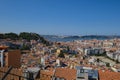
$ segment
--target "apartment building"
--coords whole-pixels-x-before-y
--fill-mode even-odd
[[[21,51],[19,50],[8,50],[8,47],[6,46],[1,46],[0,49],[0,66],[2,67],[6,67],[4,66],[8,67],[11,66],[15,68],[19,68],[21,65],[21,61],[20,63],[21,57]]]
[[[106,51],[104,49],[100,48],[86,48],[84,51],[85,55],[93,55],[98,54],[102,54]]]
[[[19,68],[21,65],[21,61],[20,63],[21,58],[21,54],[20,50],[12,50],[8,51],[5,55],[5,66],[9,67],[10,66],[14,67],[15,68]]]
[[[113,52],[107,52],[107,56],[112,59],[117,60],[119,63],[120,61],[120,51],[117,51]]]

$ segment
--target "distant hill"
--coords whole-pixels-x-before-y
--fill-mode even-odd
[[[68,36],[63,38],[73,38],[78,39],[79,38],[83,38],[88,39],[86,38],[93,39],[101,39],[99,38],[103,39],[101,38],[106,39],[119,38],[120,38],[120,36],[113,36],[109,35],[111,36],[101,35],[87,35],[83,36]]]
[[[45,39],[43,39],[45,38],[40,35],[36,33],[26,32],[22,32],[19,34],[14,33],[10,32],[11,33],[0,33],[0,39],[7,39],[16,40],[20,40],[24,39],[28,41],[33,40],[38,40],[42,42],[44,44],[49,45],[49,41],[48,41]]]
[[[109,39],[110,37],[110,36],[98,35],[87,35],[85,36],[81,36],[81,38],[85,38],[98,39],[102,38],[105,39]]]
[[[47,39],[51,41],[67,41],[80,40],[87,40],[94,39],[103,40],[107,39],[120,38],[120,36],[119,35],[115,36],[111,35],[92,35],[78,36],[64,36],[50,35],[41,35],[46,39]]]
[[[77,39],[81,37],[79,36],[68,36],[63,38],[72,38]]]

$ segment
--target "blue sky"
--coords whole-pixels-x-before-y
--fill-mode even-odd
[[[13,32],[17,33],[22,32],[34,32],[42,34],[62,35],[83,35],[99,34],[104,35],[102,34],[111,35],[116,34],[120,35],[120,0],[0,0],[0,32],[4,32],[2,33],[9,32]]]

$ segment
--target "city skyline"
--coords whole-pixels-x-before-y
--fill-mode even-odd
[[[49,35],[97,35],[120,35],[119,28],[120,30],[120,22],[119,24],[120,18],[120,4],[119,6],[120,1],[118,0],[75,0],[77,1],[69,0],[51,0],[53,1],[47,0],[42,1],[44,0],[37,1],[29,0],[30,1],[25,0],[15,1],[16,0],[10,1],[11,0],[8,0],[4,1],[0,1],[0,31],[1,33],[12,32],[18,33],[21,32],[36,32],[40,34]]]

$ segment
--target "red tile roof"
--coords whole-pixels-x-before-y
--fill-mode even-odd
[[[116,72],[105,71],[101,71],[100,69],[99,74],[99,76],[100,80],[120,80],[120,73]]]
[[[56,71],[55,76],[58,77],[63,78],[67,80],[71,80],[76,79],[76,70],[75,69],[63,68],[57,68]]]

